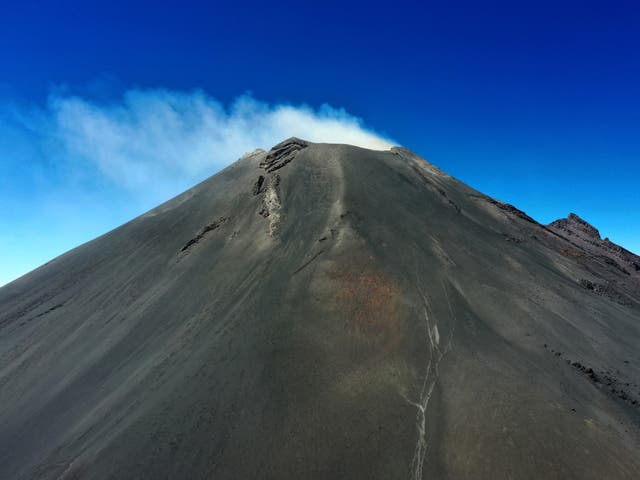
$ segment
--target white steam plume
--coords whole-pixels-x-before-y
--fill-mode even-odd
[[[247,95],[237,98],[228,108],[202,91],[183,92],[156,90],[128,90],[118,102],[104,105],[77,96],[52,96],[48,107],[54,129],[54,136],[64,155],[96,166],[101,173],[122,186],[136,189],[143,188],[150,183],[165,183],[177,179],[190,180],[209,175],[256,148],[267,149],[286,138],[295,136],[315,142],[347,143],[373,149],[389,149],[392,142],[364,126],[362,121],[342,110],[325,105],[316,110],[308,106],[271,105]]]

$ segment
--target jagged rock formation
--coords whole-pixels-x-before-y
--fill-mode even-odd
[[[184,252],[202,240],[206,234],[218,228],[227,221],[230,219],[227,217],[220,217],[219,219],[203,227],[199,233],[195,237],[191,239],[182,247],[180,251]]]
[[[255,151],[199,185],[129,223],[67,253],[0,289],[0,478],[15,479],[239,479],[433,479],[640,479],[640,291],[631,253],[600,239],[596,230],[572,217],[545,227],[518,209],[473,190],[402,147],[383,152],[290,139],[267,151]]]
[[[564,254],[575,258],[584,265],[587,275],[579,280],[580,286],[596,294],[605,296],[621,304],[626,305],[633,303],[633,295],[640,287],[640,257],[607,239],[602,240],[598,230],[573,212],[566,218],[557,220],[548,225],[549,229],[565,239],[570,245],[565,247],[561,250]]]
[[[273,147],[269,153],[265,156],[264,160],[260,162],[260,166],[268,172],[272,172],[281,168],[293,160],[298,152],[308,146],[308,143],[295,137],[293,137]]]
[[[587,222],[574,213],[570,213],[567,218],[557,220],[548,225],[551,229],[566,237],[570,242],[593,255],[601,257],[604,261],[617,268],[624,273],[629,274],[637,273],[640,277],[640,257],[612,242],[608,238],[602,239],[598,230]]]
[[[564,219],[559,219],[551,223],[549,226],[556,229],[566,232],[568,235],[580,238],[584,241],[598,243],[601,239],[599,231],[594,227],[574,213],[570,213],[568,217]]]

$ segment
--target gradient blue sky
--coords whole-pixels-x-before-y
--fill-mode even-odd
[[[382,8],[369,3],[321,2],[314,5],[236,2],[4,2],[0,22],[0,285],[53,257],[124,222],[221,168],[237,152],[222,139],[210,144],[203,137],[217,128],[243,136],[244,142],[269,141],[302,114],[309,129],[345,125],[363,134],[373,132],[411,149],[477,189],[516,205],[544,224],[574,211],[595,225],[604,236],[640,253],[640,11],[636,2],[424,2],[420,5],[395,1]],[[144,129],[165,108],[176,112],[180,134],[160,136],[175,119],[155,125],[155,134]],[[112,140],[99,139],[94,149],[90,142],[102,131]],[[254,113],[263,120],[256,126],[247,118]],[[181,153],[195,142],[198,152]],[[264,130],[275,121],[280,129]]]

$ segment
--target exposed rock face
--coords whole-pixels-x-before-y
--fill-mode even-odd
[[[220,217],[219,219],[203,227],[197,235],[191,239],[182,247],[180,251],[184,252],[202,240],[206,234],[212,231],[217,229],[230,219],[226,217]]]
[[[263,189],[265,178],[264,176],[260,175],[256,181],[252,190],[253,195],[258,195],[263,192]]]
[[[607,237],[602,241],[599,231],[594,227],[574,213],[570,213],[567,218],[557,220],[548,225],[550,229],[565,237],[569,241],[593,257],[597,258],[601,261],[625,274],[640,277],[640,257],[635,254],[612,242]]]
[[[308,143],[295,137],[293,137],[280,143],[273,147],[260,164],[260,166],[268,172],[272,172],[281,168],[293,160],[296,156],[297,152],[308,146]]]
[[[574,215],[545,227],[517,208],[482,195],[401,147],[385,152],[289,139],[268,152],[256,151],[178,197],[115,230],[69,252],[0,289],[0,479],[440,479],[640,479],[640,292],[635,255],[600,237],[598,231]]]
[[[531,217],[521,210],[510,204],[498,201],[494,199],[489,199],[489,202],[495,205],[502,210],[507,212],[531,223],[536,224],[538,223]]]
[[[570,213],[567,218],[557,220],[551,223],[549,226],[567,233],[568,235],[577,237],[587,241],[600,241],[601,239],[599,231],[594,227],[574,213]]]
[[[266,187],[263,191],[263,206],[259,213],[262,217],[269,218],[269,226],[268,228],[269,236],[274,237],[278,231],[280,223],[280,211],[281,207],[279,190],[280,178],[277,174],[270,177],[266,182]]]

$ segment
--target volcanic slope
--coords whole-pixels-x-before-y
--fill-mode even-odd
[[[573,218],[545,227],[514,207],[477,192],[403,148],[377,152],[346,145],[316,144],[292,138],[267,151],[255,151],[188,191],[123,226],[69,252],[0,289],[0,478],[5,479],[534,479],[640,479],[640,282],[633,254],[596,242],[594,232]]]

